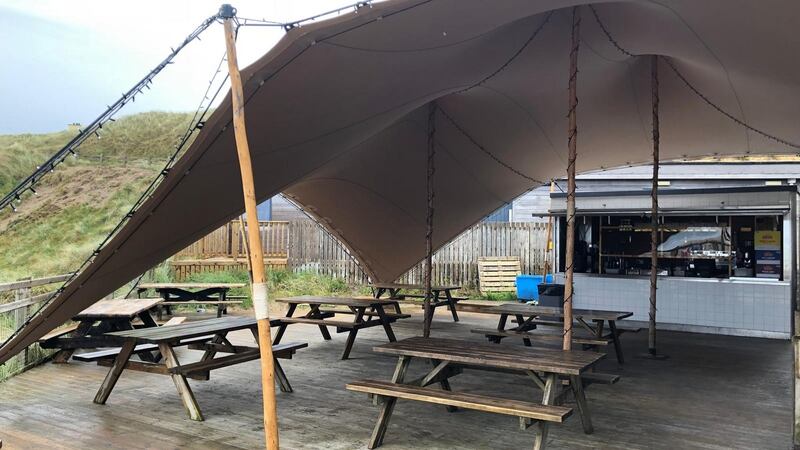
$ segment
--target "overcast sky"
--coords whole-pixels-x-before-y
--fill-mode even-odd
[[[0,54],[4,60],[0,72],[0,134],[59,131],[72,122],[88,123],[143,77],[206,18],[216,13],[222,1],[196,0],[157,1],[153,0],[0,0]],[[152,110],[173,111],[195,110],[224,51],[222,24],[215,24],[181,52],[174,64],[166,68],[154,81],[153,89],[123,109],[123,114]],[[233,0],[239,16],[285,22],[296,20],[354,3],[356,0]],[[262,55],[285,34],[281,28],[245,27],[240,30],[238,45],[240,67],[244,67]]]

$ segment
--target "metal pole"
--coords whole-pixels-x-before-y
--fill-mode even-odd
[[[220,15],[224,20],[224,26],[229,73],[230,73],[234,131],[241,174],[247,223],[248,241],[250,248],[250,254],[252,274],[252,297],[257,321],[262,381],[263,414],[266,449],[277,450],[279,446],[277,412],[274,381],[274,363],[272,349],[264,261],[257,214],[253,172],[245,125],[243,90],[237,60],[233,19],[237,11],[230,5],[224,4],[220,10]]]
[[[433,188],[435,169],[434,161],[435,151],[435,116],[437,107],[435,102],[429,103],[428,118],[427,159],[426,185],[427,189],[426,243],[426,260],[424,278],[424,288],[425,292],[424,303],[424,322],[423,337],[429,337],[433,312],[431,307],[432,291],[431,287],[432,269],[432,241],[434,209],[433,205],[434,195],[434,186]]]
[[[577,154],[577,122],[576,111],[578,102],[577,97],[577,74],[578,54],[580,39],[579,33],[580,29],[580,15],[578,7],[573,7],[572,14],[572,25],[570,63],[569,92],[569,114],[568,142],[569,154],[567,172],[568,181],[566,217],[567,226],[566,235],[565,270],[564,312],[563,339],[563,350],[571,350],[573,317],[572,312],[574,289],[574,254],[575,232],[575,191],[576,187],[575,176],[575,166]]]
[[[657,355],[656,344],[656,314],[658,258],[658,191],[659,169],[659,143],[660,139],[659,126],[659,91],[658,68],[658,56],[654,54],[651,58],[651,80],[652,114],[653,158],[652,186],[651,191],[651,259],[650,290],[649,329],[648,341],[649,353],[653,356]]]

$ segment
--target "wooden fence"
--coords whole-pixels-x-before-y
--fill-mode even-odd
[[[478,286],[478,258],[484,256],[519,256],[522,273],[542,273],[544,265],[546,238],[546,224],[539,223],[491,222],[483,222],[470,228],[434,253],[432,257],[432,284],[456,284],[475,290]],[[397,280],[401,283],[423,283],[424,263],[420,262]]]
[[[437,284],[452,283],[471,288],[477,288],[478,276],[477,260],[482,256],[518,256],[520,260],[522,273],[539,273],[543,270],[546,240],[546,225],[538,223],[515,223],[488,222],[475,225],[437,251],[433,256],[433,282]],[[286,258],[286,267],[294,271],[311,271],[343,279],[350,283],[367,283],[367,277],[341,244],[313,221],[302,220],[289,222],[261,222],[261,231],[266,257],[272,260],[271,264],[274,268],[282,266],[274,258]],[[209,260],[204,263],[193,262],[201,271],[214,270],[224,270],[227,266],[212,267],[215,258],[229,258],[241,262],[238,267],[244,267],[244,249],[239,222],[235,221],[222,227],[180,252],[172,263],[179,277],[187,277],[195,269],[187,269],[190,261]],[[397,280],[404,283],[421,283],[423,278],[423,266],[420,262]]]
[[[4,342],[12,333],[23,325],[29,316],[39,309],[43,302],[52,296],[53,289],[51,285],[65,281],[72,275],[70,274],[59,275],[34,279],[25,279],[13,282],[0,284],[0,343]],[[28,368],[40,363],[47,359],[54,351],[40,348],[38,344],[33,344],[17,355],[12,358],[0,367],[0,381]]]
[[[179,259],[204,259],[218,257],[224,257],[236,259],[241,258],[246,258],[245,241],[246,225],[240,224],[239,220],[234,220],[212,232],[184,249],[174,256]],[[259,221],[262,244],[265,258],[286,258],[289,239],[290,222],[280,221]]]

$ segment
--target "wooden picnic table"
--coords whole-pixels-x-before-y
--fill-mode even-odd
[[[44,348],[56,348],[61,349],[53,357],[54,362],[63,363],[68,361],[76,349],[113,347],[121,345],[121,340],[117,338],[106,336],[106,332],[129,330],[136,328],[145,328],[158,326],[149,311],[162,302],[161,298],[145,298],[141,299],[109,299],[101,300],[72,318],[78,324],[49,335],[39,343]],[[152,360],[151,355],[144,353],[139,355],[141,359]],[[133,325],[136,318],[141,319],[141,324]]]
[[[377,396],[382,403],[377,422],[368,446],[373,449],[382,443],[396,400],[402,398],[447,406],[450,412],[457,407],[520,417],[520,427],[525,430],[536,420],[539,429],[534,449],[544,449],[550,422],[559,423],[571,414],[572,409],[560,405],[566,391],[559,392],[562,386],[561,378],[569,379],[569,388],[574,394],[584,430],[587,434],[593,432],[589,410],[583,390],[583,374],[594,366],[605,354],[595,352],[573,351],[536,347],[499,346],[452,339],[416,337],[374,347],[374,351],[399,357],[391,382],[368,380],[357,381],[347,385],[347,389]],[[449,379],[463,372],[464,369],[521,373],[534,382],[544,392],[540,402],[531,402],[518,399],[499,398],[469,393],[452,392]],[[433,367],[426,375],[410,381],[404,379],[409,364],[414,357],[429,360]],[[441,390],[426,387],[437,383]]]
[[[514,303],[508,303],[487,308],[483,312],[500,315],[496,330],[484,329],[476,329],[471,332],[485,335],[490,341],[499,343],[502,338],[514,336],[523,338],[524,344],[531,347],[531,339],[549,339],[561,341],[562,333],[537,333],[531,332],[540,326],[563,327],[563,308]],[[624,364],[624,358],[619,336],[624,330],[617,329],[616,322],[632,316],[631,312],[577,309],[573,309],[573,317],[579,328],[573,327],[573,342],[589,348],[613,343],[617,359],[620,364]],[[506,329],[507,318],[512,315],[517,321],[517,326]],[[608,324],[608,334],[604,330],[604,323]]]
[[[435,285],[431,287],[432,296],[430,314],[432,317],[437,307],[443,306],[447,306],[450,311],[455,323],[459,321],[456,307],[457,302],[464,299],[453,295],[452,291],[459,290],[462,286],[454,285]],[[375,298],[379,298],[387,292],[390,299],[403,299],[408,297],[415,298],[424,298],[424,294],[401,294],[401,290],[417,290],[424,291],[425,286],[421,284],[381,283],[373,283],[369,285],[373,292]]]
[[[193,305],[212,304],[217,306],[217,318],[227,313],[227,306],[234,304],[241,304],[241,301],[231,301],[226,298],[230,289],[246,287],[246,283],[144,283],[137,286],[137,291],[139,296],[149,290],[153,290],[161,296],[163,300],[158,311],[159,319],[162,313],[161,306],[165,309],[167,314],[171,314],[171,307],[181,305]]]
[[[369,298],[352,298],[301,296],[276,299],[277,302],[288,303],[289,307],[286,316],[280,319],[281,324],[273,341],[274,345],[280,343],[288,325],[297,323],[317,325],[324,339],[331,340],[327,327],[336,327],[336,333],[349,332],[341,359],[348,359],[359,329],[382,325],[390,342],[396,340],[391,324],[399,319],[411,317],[402,313],[397,300],[392,300]],[[311,310],[302,317],[294,317],[298,305],[308,304]],[[339,314],[353,316],[352,321],[330,320]],[[385,306],[392,306],[394,311],[386,311]],[[326,308],[322,306],[336,306],[347,308]]]
[[[228,333],[249,328],[257,344],[258,340],[257,322],[254,318],[234,317],[227,317],[185,323],[180,325],[112,332],[107,334],[124,342],[112,361],[108,354],[97,360],[98,364],[111,366],[95,397],[94,403],[105,404],[123,370],[134,370],[170,376],[191,419],[200,421],[204,419],[187,379],[209,380],[209,371],[257,359],[261,356],[258,347],[233,345],[226,337]],[[292,388],[277,358],[289,359],[298,349],[307,347],[307,343],[291,343],[273,346],[276,382],[283,392],[291,392]],[[180,363],[174,349],[180,346],[186,346],[190,349],[204,351],[198,362],[188,363]],[[164,359],[164,363],[130,361],[132,354],[158,350]],[[229,353],[227,356],[217,357],[217,353]]]

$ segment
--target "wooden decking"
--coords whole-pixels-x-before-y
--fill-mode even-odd
[[[624,335],[621,342],[629,356],[623,368],[618,368],[611,348],[599,370],[621,374],[623,379],[615,385],[593,385],[585,390],[593,416],[595,434],[585,435],[576,417],[550,428],[550,448],[653,448],[664,449],[791,448],[792,403],[791,380],[791,344],[786,341],[664,332],[660,334],[660,350],[672,357],[664,362],[634,358],[646,348],[646,333]],[[45,364],[0,384],[0,435],[5,449],[74,448],[262,448],[263,438],[257,360],[215,371],[209,381],[190,381],[198,399],[204,406],[205,423],[189,421],[168,377],[126,371],[104,407],[91,401],[107,370],[90,363]],[[344,384],[361,378],[384,378],[392,372],[396,359],[371,352],[371,346],[386,343],[382,329],[365,329],[349,360],[339,360],[345,337],[322,341],[315,327],[288,327],[286,340],[309,341],[310,347],[283,364],[296,392],[278,394],[282,449],[365,449],[378,411],[356,393],[345,391]],[[406,402],[397,405],[383,449],[431,448],[446,449],[530,448],[531,431],[520,431],[518,421],[508,417],[465,410],[448,415],[433,405]],[[452,380],[461,391],[524,398],[542,395],[532,384],[520,376],[467,371]],[[432,335],[484,342],[469,329],[494,325],[494,316],[463,313],[461,323],[450,322],[442,312],[433,324]],[[414,337],[421,328],[421,315],[395,324],[397,338]],[[245,332],[231,333],[233,344],[251,344],[252,336]],[[430,367],[412,364],[408,376],[413,378]],[[504,341],[503,347],[523,344]],[[490,388],[486,376],[496,377]]]

